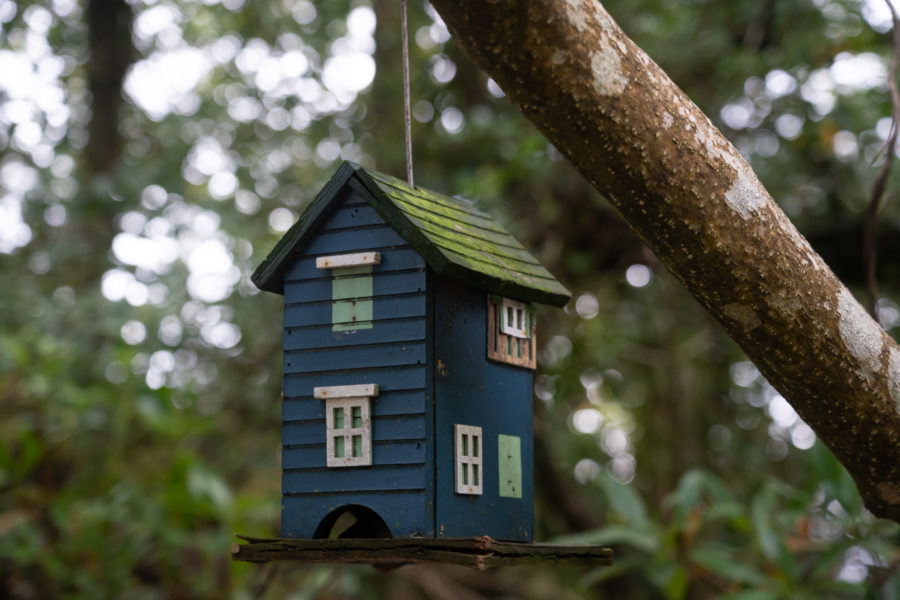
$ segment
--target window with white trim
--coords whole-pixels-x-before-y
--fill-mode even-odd
[[[536,365],[535,349],[536,339],[535,315],[533,307],[526,303],[512,299],[489,294],[487,305],[487,359],[530,369],[534,369]]]
[[[456,424],[454,428],[455,448],[455,490],[457,494],[482,495],[483,485],[482,452],[482,427]]]
[[[333,273],[332,286],[332,323],[334,331],[352,331],[372,328],[373,310],[373,265],[381,264],[381,252],[365,252],[359,253],[316,257],[316,269],[329,270]]]
[[[502,305],[502,321],[501,330],[503,334],[526,340],[530,337],[528,329],[528,320],[527,308],[524,303],[513,300],[507,298],[503,298]]]
[[[346,386],[316,387],[314,393],[316,398],[325,400],[326,432],[326,466],[333,467],[368,466],[372,464],[371,398],[378,395],[378,386],[374,384],[364,384]]]

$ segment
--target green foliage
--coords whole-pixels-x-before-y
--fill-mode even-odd
[[[609,544],[618,551],[614,566],[592,570],[507,570],[481,576],[446,568],[403,568],[387,575],[370,569],[232,564],[228,552],[234,533],[276,535],[280,509],[280,298],[256,292],[248,277],[344,157],[395,175],[404,173],[400,52],[396,2],[335,2],[134,2],[135,77],[167,54],[179,52],[141,87],[127,87],[122,115],[92,114],[88,73],[109,57],[89,52],[84,2],[0,2],[0,264],[6,284],[0,292],[0,596],[14,598],[343,598],[475,596],[654,598],[900,598],[899,527],[867,514],[848,474],[729,341],[578,176],[456,47],[429,7],[410,2],[414,154],[417,184],[468,198],[496,216],[576,295],[565,311],[542,312],[536,408],[544,455],[554,472],[537,474],[538,538]],[[617,20],[749,157],[767,187],[842,276],[854,283],[860,271],[846,223],[858,223],[878,167],[890,106],[883,79],[840,79],[886,61],[890,41],[870,12],[876,3],[845,0],[748,3],[613,0],[605,4]],[[122,139],[120,156],[111,172],[92,172],[90,155],[112,145],[87,139],[91,119],[113,119]],[[332,80],[327,65],[346,50],[373,56],[378,70],[369,86],[343,93],[354,72]],[[890,282],[900,269],[889,253],[882,259],[884,323],[890,332],[900,317]],[[891,201],[882,216],[886,242],[895,240],[898,209]],[[378,19],[371,40],[366,19]],[[573,502],[558,504],[551,490]]]

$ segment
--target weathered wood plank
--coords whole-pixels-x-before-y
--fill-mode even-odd
[[[373,441],[418,440],[423,439],[425,434],[425,420],[424,415],[406,415],[402,416],[379,419],[373,419],[372,431]],[[282,428],[283,444],[287,446],[294,445],[325,444],[326,430],[325,425],[324,421],[300,422],[290,422],[284,423]]]
[[[377,272],[387,272],[401,270],[424,269],[426,264],[423,258],[409,247],[381,250],[381,262]],[[330,274],[324,273],[315,267],[318,256],[306,256],[295,261],[285,274],[285,281],[289,282],[310,279],[330,278]]]
[[[418,441],[385,441],[373,443],[373,465],[408,465],[423,464],[425,460],[426,443],[423,439]],[[296,469],[326,467],[326,448],[324,443],[319,445],[284,448],[282,452],[282,468],[287,469]]]
[[[357,369],[373,367],[401,366],[425,364],[425,341],[396,343],[332,348],[312,351],[306,350],[285,352],[283,358],[284,373],[306,373],[327,371],[350,365]]]
[[[320,491],[339,492],[402,490],[419,490],[425,487],[426,472],[423,464],[399,465],[394,464],[380,467],[308,469],[302,470],[284,470],[282,478],[282,491],[286,494],[298,492],[316,492]]]
[[[350,563],[380,565],[399,565],[412,563],[439,562],[463,565],[479,569],[501,566],[556,565],[602,566],[612,564],[613,552],[610,548],[598,546],[572,546],[502,542],[485,537],[456,539],[430,538],[346,539],[310,540],[249,538],[238,536],[245,544],[234,543],[232,547],[232,560],[255,562],[282,561]]]
[[[377,297],[373,298],[373,317],[376,324],[381,320],[424,316],[426,308],[426,294],[422,292],[408,295]],[[302,326],[332,325],[332,302],[322,302],[320,303],[286,305],[284,311],[284,326],[288,328]]]
[[[348,205],[346,200],[343,205],[327,216],[322,226],[322,230],[329,230],[353,228],[384,224],[384,221],[378,214],[372,206],[367,204],[359,205],[360,204]]]
[[[320,374],[285,374],[283,387],[285,398],[304,397],[313,397],[313,387],[321,385],[350,385],[362,382],[378,384],[382,393],[397,390],[416,390],[423,389],[425,385],[425,366],[410,366],[362,370],[357,369],[332,372],[324,375]],[[341,364],[335,366],[341,369]]]
[[[407,241],[400,237],[389,225],[358,229],[328,232],[324,231],[313,237],[308,246],[303,250],[303,255],[331,254],[341,252],[346,252],[350,249],[355,250],[373,250],[385,247],[398,246],[407,246]]]
[[[357,277],[352,276],[343,278],[349,280],[371,278],[372,292],[361,297],[373,297],[422,292],[425,288],[425,272],[417,270],[406,271],[386,272],[374,271],[370,273],[362,274]],[[329,276],[324,279],[286,282],[284,286],[284,294],[287,302],[294,303],[319,302],[333,300],[333,279]],[[341,297],[346,298],[355,296],[348,295]]]
[[[381,394],[372,403],[372,414],[376,417],[421,413],[425,412],[425,395],[424,390],[413,390],[389,392],[385,392],[379,388]],[[307,421],[325,418],[324,411],[324,402],[309,398],[297,399],[291,398],[285,400],[282,404],[282,420],[287,421]]]
[[[377,321],[379,326],[371,329],[349,331],[334,331],[331,324],[309,328],[292,328],[285,330],[283,348],[286,351],[315,349],[320,348],[335,348],[345,346],[357,346],[374,343],[423,341],[426,337],[426,327],[425,320],[420,317],[408,319],[396,320],[388,323],[381,320]]]
[[[376,251],[368,251],[370,252],[353,253],[349,254],[345,253],[317,257],[315,265],[317,269],[322,270],[344,269],[344,268],[368,265],[380,265],[382,258],[381,253]]]

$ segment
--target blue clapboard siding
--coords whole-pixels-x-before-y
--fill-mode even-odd
[[[424,290],[425,280],[424,273],[416,270],[383,273],[378,269],[378,276],[373,279],[373,297],[389,296],[421,292]],[[304,302],[319,302],[332,301],[332,281],[330,277],[326,279],[307,280],[285,283],[285,298],[300,299]],[[363,277],[368,275],[359,275]]]
[[[425,463],[425,449],[426,443],[423,439],[416,441],[392,441],[374,442],[373,447],[373,463],[380,465],[389,465],[420,464]],[[297,469],[326,466],[326,448],[324,443],[315,445],[287,447],[283,449],[283,469]]]
[[[448,537],[465,537],[485,535],[504,540],[529,541],[533,538],[533,469],[532,370],[486,360],[487,297],[486,292],[440,280],[435,289],[435,360],[443,365],[442,373],[435,378],[436,407],[435,412],[436,471],[435,530]],[[453,424],[481,426],[483,436],[483,494],[479,496],[455,494]],[[522,498],[500,497],[498,435],[519,436],[521,448]]]
[[[346,204],[345,206],[336,210],[329,215],[322,227],[322,231],[329,231],[339,229],[361,227],[375,225],[383,225],[384,222],[372,206],[365,204]]]
[[[408,367],[355,370],[350,369],[343,371],[324,374],[288,374],[284,376],[283,393],[285,398],[312,397],[314,386],[324,386],[352,385],[362,383],[373,383],[378,384],[381,392],[393,390],[419,390],[424,389],[426,380],[426,370],[424,366],[408,366]]]
[[[433,517],[426,520],[426,488],[433,479],[433,470],[428,466],[427,429],[431,419],[426,400],[427,325],[427,268],[424,260],[358,196],[352,193],[338,204],[287,270],[284,283],[285,312],[284,317],[283,488],[284,502],[282,534],[309,538],[329,512],[347,504],[363,504],[378,512],[398,535],[433,531]],[[324,401],[313,398],[314,387],[363,384],[376,383],[381,393],[371,400],[372,414],[373,465],[369,467],[326,468]],[[372,328],[344,331],[332,331],[332,271],[315,268],[316,256],[373,251],[381,252],[381,263],[372,267]],[[396,520],[401,513],[410,516],[401,524]],[[402,508],[394,505],[402,497]]]
[[[381,250],[381,261],[380,270],[384,272],[412,270],[421,270],[425,268],[426,264],[423,258],[409,247],[405,246],[401,248],[387,249]],[[315,265],[315,256],[307,256],[296,261],[286,273],[285,282],[310,279],[323,278],[330,279],[330,270],[317,269]]]
[[[422,399],[422,390],[410,390],[408,391],[382,391],[380,395],[372,401],[372,409],[374,417],[393,416],[424,412],[425,408]],[[287,421],[307,421],[324,419],[324,401],[311,398],[305,398],[299,399],[291,398],[285,400],[282,404],[282,420]]]
[[[383,327],[357,330],[351,336],[344,331],[333,331],[331,324],[307,328],[285,328],[283,349],[287,351],[390,342],[426,340],[426,332],[425,321],[421,318],[409,318],[392,320]],[[378,323],[384,323],[384,319],[380,319]]]
[[[409,440],[420,440],[425,438],[425,415],[405,415],[400,417],[395,416],[384,418],[373,419],[372,428],[372,436],[373,442],[384,441]],[[283,427],[283,445],[288,446],[297,445],[324,444],[326,440],[325,421],[284,422]],[[342,469],[334,469],[335,472]]]
[[[282,536],[294,538],[313,538],[316,526],[332,512],[348,505],[362,505],[374,510],[383,519],[394,536],[405,535],[433,535],[432,526],[426,526],[428,519],[421,489],[399,492],[320,494],[313,496],[285,496],[282,501]]]
[[[355,368],[365,368],[425,364],[425,341],[420,341],[395,343],[361,345],[346,347],[337,347],[308,350],[285,351],[284,356],[284,373],[304,373],[330,371],[338,367],[351,365]]]
[[[423,462],[415,465],[387,465],[379,467],[359,468],[312,469],[294,470],[285,468],[282,480],[283,494],[318,492],[321,489],[330,492],[404,490],[424,489],[426,476]]]
[[[381,226],[329,232],[323,232],[314,237],[306,248],[304,254],[308,255],[337,254],[364,251],[395,246],[403,246],[407,245],[406,241],[389,226],[385,224]],[[348,243],[348,238],[353,240]],[[352,244],[352,248],[347,247]]]
[[[373,317],[375,321],[415,317],[419,317],[424,319],[426,311],[426,293],[413,293],[405,295],[382,297],[375,297],[373,301]],[[308,304],[286,304],[284,311],[284,323],[286,328],[293,328],[310,326],[331,325],[332,313],[332,303],[330,301]],[[354,332],[344,332],[350,337]]]

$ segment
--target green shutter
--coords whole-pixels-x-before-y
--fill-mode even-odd
[[[373,288],[372,265],[333,269],[332,297],[333,301],[332,310],[333,331],[343,331],[372,328],[373,304],[372,300]]]
[[[499,491],[500,497],[522,498],[521,441],[519,437],[500,434],[498,438]]]

